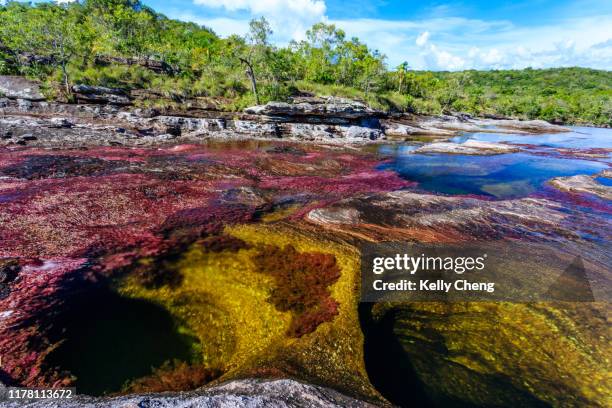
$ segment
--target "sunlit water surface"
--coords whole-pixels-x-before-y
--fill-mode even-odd
[[[412,145],[393,146],[386,145],[380,147],[379,152],[394,157],[391,161],[380,166],[380,170],[392,170],[409,180],[419,182],[418,189],[445,194],[477,194],[499,199],[523,197],[542,189],[548,180],[557,177],[573,176],[579,174],[594,175],[609,167],[605,161],[567,158],[559,156],[536,155],[527,151],[509,154],[480,156],[447,154],[417,154],[413,152],[418,146]],[[468,140],[525,144],[547,147],[579,149],[612,148],[612,129],[574,128],[572,132],[559,134],[523,135],[479,133],[466,133],[450,140],[457,143],[463,143]],[[610,179],[600,177],[596,179],[605,185],[612,185]]]

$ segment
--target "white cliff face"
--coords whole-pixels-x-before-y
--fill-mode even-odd
[[[96,398],[78,397],[72,400],[56,401],[43,401],[27,403],[19,402],[5,403],[4,407],[11,408],[23,407],[38,408],[142,408],[149,407],[154,408],[221,407],[236,408],[240,407],[259,408],[277,407],[282,408],[298,407],[309,408],[323,408],[344,407],[367,408],[377,406],[348,396],[333,390],[288,379],[274,380],[267,380],[245,379],[225,383],[220,385],[191,392],[128,396],[112,398]]]

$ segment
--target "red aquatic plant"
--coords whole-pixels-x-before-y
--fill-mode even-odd
[[[333,255],[321,253],[300,253],[291,245],[282,248],[271,246],[265,246],[255,257],[255,263],[258,271],[273,276],[276,282],[276,286],[272,291],[268,300],[279,310],[284,312],[291,311],[294,315],[288,334],[293,337],[299,337],[312,332],[322,323],[333,319],[338,314],[338,304],[331,296],[329,287],[340,278],[340,270]]]
[[[201,387],[210,382],[220,377],[223,373],[221,369],[208,368],[195,364],[189,364],[185,362],[176,360],[167,362],[159,368],[155,369],[151,375],[134,381],[126,387],[125,392],[139,394],[148,393],[189,391]]]

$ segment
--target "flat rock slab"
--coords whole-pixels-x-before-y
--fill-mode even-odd
[[[386,120],[383,124],[387,135],[402,137],[416,135],[428,135],[451,136],[455,135],[460,132],[479,132],[492,133],[523,134],[527,135],[531,134],[554,133],[569,132],[570,129],[540,120],[529,120],[525,121],[506,119],[501,120],[495,119],[463,118],[446,115],[438,116],[407,116],[398,121],[390,120]]]
[[[456,154],[479,155],[486,155],[510,153],[519,151],[520,149],[514,146],[497,143],[484,142],[471,140],[469,140],[464,143],[452,143],[448,142],[434,143],[423,146],[413,152],[418,153],[435,153]]]
[[[256,106],[245,109],[245,113],[254,115],[275,116],[299,117],[308,116],[328,116],[332,118],[357,119],[381,116],[384,115],[382,112],[372,109],[360,102],[339,98],[328,98],[318,101],[293,103],[277,102],[270,102],[265,105]]]
[[[560,190],[570,192],[591,194],[607,200],[612,200],[612,187],[598,183],[594,178],[586,175],[577,175],[570,177],[562,177],[556,178],[550,181],[550,184],[554,187]],[[604,177],[610,177],[610,172],[606,170]]]
[[[11,99],[22,99],[34,101],[43,101],[45,98],[41,91],[38,83],[25,79],[27,78],[16,76],[0,76],[0,95],[2,94]]]

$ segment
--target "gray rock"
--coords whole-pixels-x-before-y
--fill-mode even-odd
[[[593,177],[585,175],[575,175],[577,176],[565,177],[560,177],[552,179],[549,184],[562,191],[573,193],[583,193],[595,195],[606,200],[612,200],[612,187],[597,182]]]
[[[317,124],[299,123],[287,123],[282,125],[283,133],[290,137],[299,139],[310,140],[316,140],[334,138],[336,137],[333,126]]]
[[[425,128],[409,125],[394,122],[390,122],[385,125],[384,130],[385,134],[389,136],[400,137],[406,137],[414,135],[421,135],[425,134],[429,135],[446,136],[450,136],[454,134],[454,132],[448,130],[432,128]]]
[[[98,86],[78,85],[74,85],[72,89],[78,101],[89,103],[106,103],[118,105],[127,105],[131,104],[131,100],[123,90],[115,88],[110,88]]]
[[[279,137],[279,131],[278,126],[274,123],[265,123],[252,121],[240,120],[235,120],[228,123],[228,129],[232,130],[238,133],[248,134],[250,135],[262,137]]]
[[[569,129],[539,120],[524,121],[514,120],[479,119],[464,115],[455,116],[445,115],[426,117],[428,116],[411,116],[407,115],[398,119],[398,122],[391,120],[386,121],[383,125],[386,134],[390,136],[403,137],[415,135],[452,136],[461,132],[476,132],[499,133],[526,134],[549,133],[565,132],[570,130]]]
[[[59,128],[70,128],[74,125],[71,121],[66,118],[56,117],[57,118],[52,118],[48,121],[50,122],[50,127]]]
[[[381,130],[366,127],[354,126],[349,126],[345,133],[345,137],[348,139],[376,140],[382,137],[383,134]]]
[[[153,122],[160,126],[168,128],[177,128],[186,133],[191,132],[211,132],[224,130],[226,127],[226,121],[222,119],[194,118],[171,116],[158,116],[153,119]]]
[[[19,110],[23,112],[27,112],[31,110],[33,106],[33,105],[32,101],[25,99],[17,99],[17,105]]]
[[[278,102],[270,102],[265,105],[256,106],[245,109],[245,113],[249,114],[270,116],[277,117],[282,116],[293,117],[316,116],[328,116],[329,118],[360,119],[370,117],[384,116],[383,112],[371,109],[363,103],[341,98],[333,98],[328,98],[314,99],[309,102],[292,103]]]
[[[516,152],[520,150],[519,148],[515,146],[498,143],[469,140],[463,143],[438,142],[425,145],[415,150],[414,153],[436,153],[451,154],[474,155],[492,155]]]
[[[0,95],[3,95],[8,98],[15,99],[20,99],[32,101],[40,101],[45,99],[45,98],[41,91],[38,83],[26,79],[26,78],[18,76],[0,76]]]
[[[482,123],[499,127],[516,130],[516,129],[531,133],[551,133],[570,132],[568,128],[552,124],[542,120],[528,120],[524,121],[518,120],[487,120],[485,121],[479,121]]]
[[[240,407],[257,408],[277,407],[282,408],[298,407],[307,408],[359,407],[368,408],[376,405],[347,396],[333,390],[319,386],[311,385],[288,379],[270,380],[244,379],[225,383],[214,387],[191,392],[141,395],[112,398],[87,398],[79,397],[73,400],[59,401],[19,402],[10,402],[3,405],[7,408],[25,407],[36,408],[147,408],[227,407],[236,408]]]

